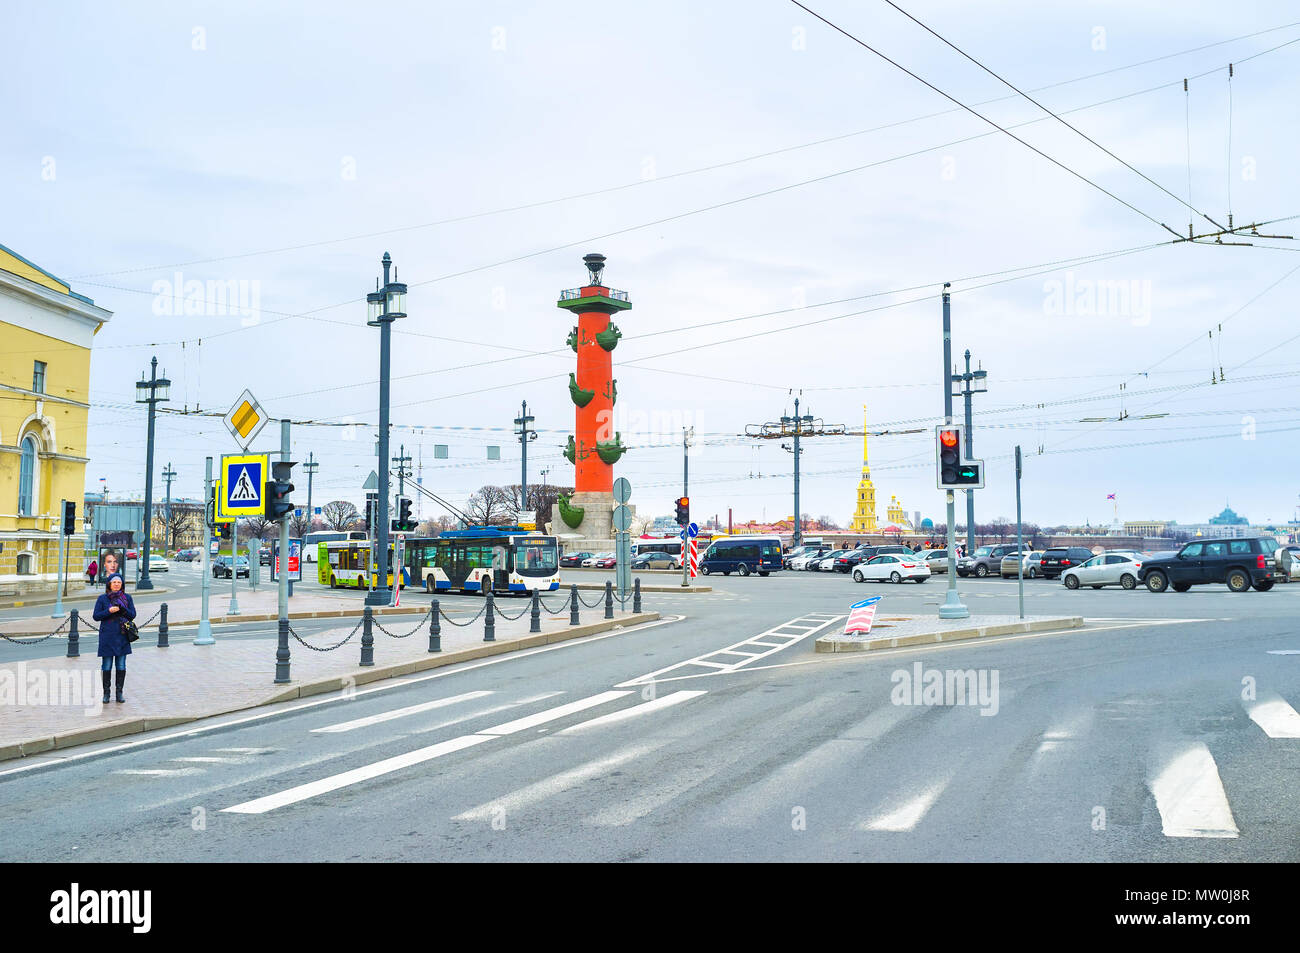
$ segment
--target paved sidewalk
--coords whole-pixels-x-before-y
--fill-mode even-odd
[[[333,651],[312,651],[291,636],[291,683],[274,685],[276,645],[275,624],[268,624],[266,638],[218,641],[213,647],[181,643],[162,649],[138,641],[129,659],[124,703],[101,704],[101,676],[93,648],[76,659],[55,656],[0,664],[0,761],[57,748],[63,748],[361,684],[475,658],[528,648],[659,619],[659,613],[616,613],[614,619],[605,621],[603,609],[581,609],[582,624],[570,627],[568,612],[556,616],[543,610],[540,634],[529,634],[529,600],[501,600],[498,604],[512,615],[523,612],[514,622],[496,614],[495,642],[485,643],[482,617],[463,627],[441,621],[441,653],[429,653],[429,617],[427,603],[411,615],[377,617],[374,632],[374,667],[360,667],[362,631],[356,622],[304,636],[306,642],[321,649],[349,639]],[[453,612],[452,618],[461,623],[473,618],[472,613]]]
[[[980,614],[957,620],[940,619],[933,616],[907,616],[883,617],[873,625],[868,637],[844,635],[842,626],[816,640],[815,649],[816,653],[857,652],[961,641],[1008,634],[1065,630],[1083,627],[1084,619],[1078,616],[1049,616],[987,615]]]

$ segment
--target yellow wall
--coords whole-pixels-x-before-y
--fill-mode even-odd
[[[49,289],[67,294],[71,291],[68,286],[46,274],[41,270],[30,265],[1,247],[0,250],[0,269],[32,281]]]

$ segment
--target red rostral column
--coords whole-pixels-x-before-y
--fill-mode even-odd
[[[632,308],[627,293],[607,288],[601,279],[606,256],[592,253],[582,258],[589,272],[589,281],[583,288],[563,291],[557,306],[577,315],[578,323],[570,332],[568,343],[577,352],[576,373],[570,375],[569,388],[575,407],[575,432],[564,455],[575,464],[575,501],[582,494],[612,494],[613,465],[626,450],[614,428],[613,408],[616,400],[616,383],[612,377],[612,353],[622,333],[610,320],[611,314]]]

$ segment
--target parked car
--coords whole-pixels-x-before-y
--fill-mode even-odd
[[[197,548],[188,548],[177,551],[174,558],[177,561],[191,562],[197,559],[201,559],[202,554],[202,550]]]
[[[733,570],[743,576],[749,576],[752,571],[763,577],[782,569],[781,546],[779,538],[775,536],[744,536],[740,537],[724,537],[713,541],[701,557],[700,570],[705,576],[716,571],[728,576]]]
[[[561,568],[572,568],[584,566],[584,560],[592,558],[595,554],[588,552],[580,552],[567,554],[561,557],[560,562]]]
[[[616,553],[608,553],[593,562],[593,567],[598,568],[607,569],[616,567],[618,562]]]
[[[259,565],[268,566],[271,564],[271,551],[269,547],[264,547],[259,550]]]
[[[1128,551],[1112,551],[1094,556],[1080,565],[1069,568],[1061,574],[1061,579],[1066,588],[1077,589],[1085,584],[1097,590],[1107,585],[1118,585],[1127,590],[1135,589],[1146,554]]]
[[[931,574],[930,570],[919,554],[906,555],[891,553],[876,556],[853,568],[852,577],[855,582],[876,581],[889,581],[897,584],[908,578],[922,584],[928,580]]]
[[[925,561],[932,574],[947,574],[948,570],[947,549],[933,549],[926,550],[919,554],[922,560]]]
[[[646,552],[634,557],[631,564],[633,568],[646,569],[676,569],[681,567],[677,557],[667,553],[657,552]]]
[[[231,556],[219,556],[214,559],[212,568],[213,576],[219,578],[231,578]],[[234,569],[236,577],[249,577],[250,573],[248,557],[240,555],[236,559]]]
[[[583,560],[581,566],[587,568],[598,568],[596,563],[615,556],[614,552],[606,552],[592,555]]]
[[[1041,565],[1042,551],[1021,553],[1013,551],[1004,556],[1000,565],[999,573],[1002,578],[1017,578],[1019,572],[1023,572],[1024,578],[1037,578],[1041,573]]]
[[[170,565],[165,557],[159,554],[151,554],[148,563],[149,572],[169,572]]]
[[[791,560],[789,568],[793,570],[807,571],[815,569],[818,562],[832,551],[828,549],[817,547],[804,550],[805,552]]]
[[[1253,586],[1257,591],[1269,591],[1277,580],[1287,575],[1286,559],[1272,537],[1202,540],[1189,543],[1171,557],[1149,558],[1140,571],[1139,581],[1152,592],[1160,593],[1171,587],[1177,592],[1184,592],[1194,585],[1210,583],[1225,583],[1231,592],[1245,592]]]
[[[132,549],[128,549],[125,554],[125,559],[129,560],[133,560],[138,558],[137,550]]]
[[[827,554],[819,560],[815,561],[809,568],[814,568],[818,571],[833,571],[835,560],[845,554],[846,550],[836,550]]]
[[[796,560],[811,554],[816,551],[818,547],[813,547],[805,545],[800,545],[782,553],[782,560],[783,568],[788,569],[794,568],[793,563]]]
[[[1077,566],[1091,559],[1094,554],[1090,549],[1083,547],[1056,547],[1045,550],[1041,560],[1040,569],[1043,577],[1047,579],[1053,579],[1058,577],[1066,570],[1072,566]]]
[[[957,574],[964,577],[972,575],[982,578],[996,572],[1000,572],[1001,560],[1008,553],[1016,551],[1015,544],[1001,544],[978,547],[972,555],[959,558],[957,565]]]
[[[849,573],[853,567],[866,560],[872,557],[868,550],[859,549],[845,552],[835,559],[833,565],[833,569],[838,572]]]

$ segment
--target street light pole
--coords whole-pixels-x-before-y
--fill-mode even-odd
[[[940,619],[960,619],[969,617],[969,610],[961,601],[956,586],[955,499],[953,490],[947,489],[946,494],[948,586],[945,602],[939,609]],[[951,355],[951,325],[950,284],[945,282],[942,295],[943,381],[945,416],[945,423],[952,424]]]
[[[166,481],[166,491],[164,515],[164,556],[169,548],[170,538],[171,496],[171,489],[172,481],[177,475],[169,462],[161,475]]]
[[[530,439],[536,439],[538,433],[529,430],[529,424],[536,419],[527,413],[526,399],[521,405],[521,416],[514,420],[521,443],[521,480],[520,515],[528,511],[527,486],[527,446]]]
[[[694,427],[683,429],[683,497],[689,499],[688,481],[689,477],[689,450],[694,434]],[[682,580],[681,584],[684,588],[689,586],[690,540],[688,528],[689,524],[681,528],[682,534],[681,564],[682,572]]]
[[[166,401],[169,396],[170,381],[157,375],[157,356],[151,359],[150,379],[146,381],[143,377],[136,385],[136,402],[148,404],[145,501],[144,510],[145,527],[143,544],[138,554],[136,591],[145,591],[154,589],[149,573],[149,564],[152,523],[152,484],[156,405],[161,401]]]
[[[307,519],[307,530],[303,538],[311,532],[313,524],[312,491],[314,474],[320,465],[314,461],[314,452],[309,454],[309,461],[303,466],[308,476]]]
[[[974,393],[983,393],[987,391],[987,372],[981,368],[972,372],[970,366],[971,353],[968,348],[965,352],[965,372],[961,374],[954,374],[950,377],[953,384],[960,383],[964,400],[965,422],[965,453],[969,456],[973,456],[972,423],[972,397]],[[966,490],[967,518],[967,553],[973,554],[975,547],[975,524],[973,490]]]
[[[383,273],[383,288],[367,294],[367,325],[380,328],[380,377],[379,440],[378,455],[380,460],[379,473],[377,526],[376,579],[365,600],[367,604],[376,606],[387,605],[391,600],[388,585],[389,571],[388,548],[389,504],[390,482],[388,465],[383,462],[389,460],[389,438],[391,363],[391,331],[393,320],[405,317],[405,297],[408,286],[390,280],[391,256],[386,251],[382,259]]]

